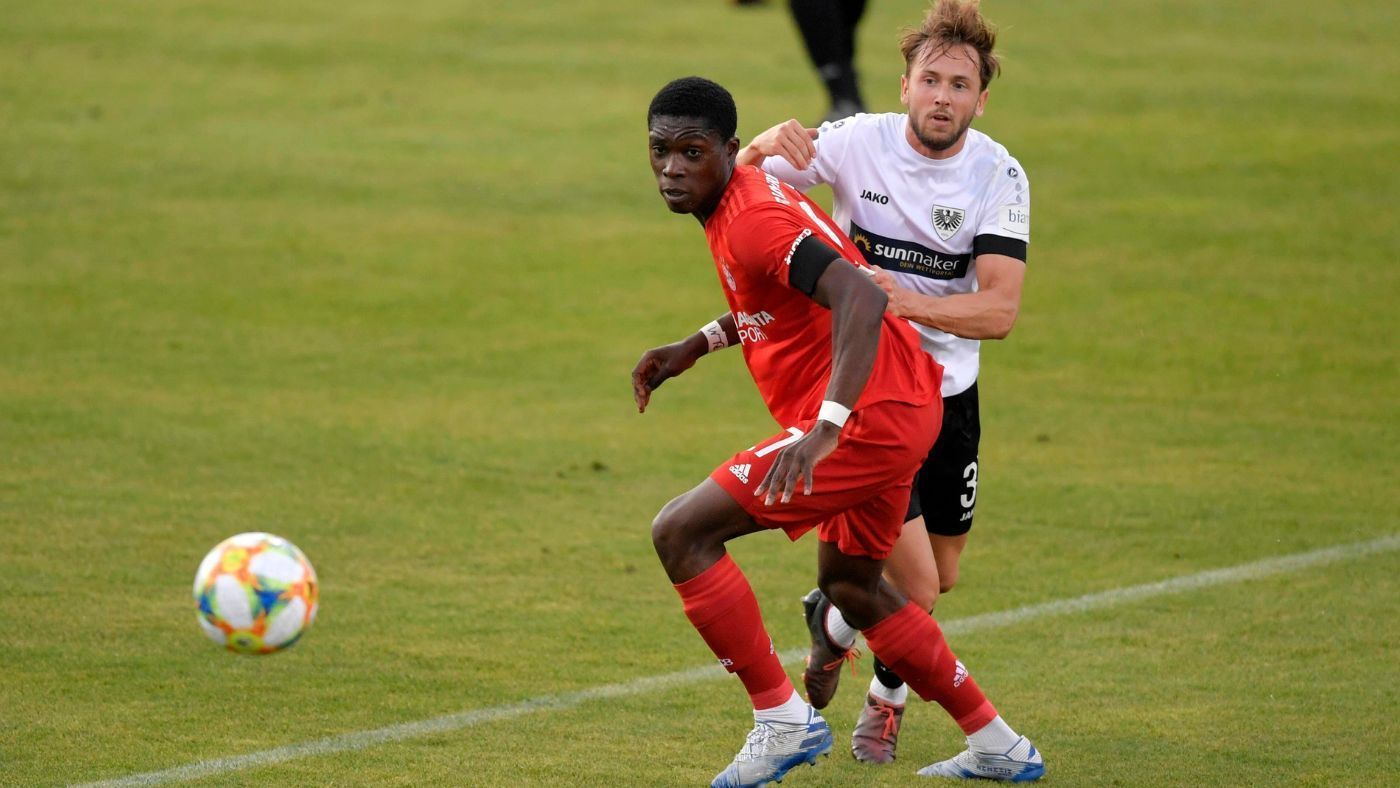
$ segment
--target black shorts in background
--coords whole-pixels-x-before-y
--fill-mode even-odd
[[[944,414],[939,437],[916,477],[905,522],[923,515],[928,533],[945,536],[957,536],[967,533],[972,526],[978,483],[978,450],[980,439],[980,418],[976,382],[966,391],[944,399]]]

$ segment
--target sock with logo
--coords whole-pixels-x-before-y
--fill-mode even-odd
[[[811,707],[794,689],[789,698],[783,703],[775,707],[764,709],[755,709],[754,716],[756,722],[780,722],[790,724],[806,724],[811,716]]]
[[[737,675],[749,694],[755,709],[768,709],[784,704],[795,691],[774,652],[771,639],[765,630],[756,598],[745,576],[727,553],[719,561],[693,578],[674,586],[683,601],[685,613],[725,669]]]
[[[940,629],[935,621],[915,604],[909,604],[862,632],[872,651],[924,699],[938,702],[967,735],[983,728],[998,715],[995,709],[948,647]]]

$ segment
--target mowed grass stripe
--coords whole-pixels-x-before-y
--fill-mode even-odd
[[[152,785],[200,778],[303,758],[365,749],[381,744],[444,733],[544,710],[568,709],[589,701],[643,694],[718,678],[727,675],[717,664],[705,666],[562,694],[540,696],[515,703],[474,710],[370,730],[344,734],[243,755],[201,761],[179,767],[86,784],[79,788]],[[1113,607],[1145,599],[1188,592],[1221,585],[1258,579],[1400,549],[1400,533],[1378,539],[1269,559],[1159,581],[942,622],[945,632],[951,635],[1008,627],[1027,621]],[[780,658],[788,664],[800,661],[806,655],[806,648],[783,651]]]

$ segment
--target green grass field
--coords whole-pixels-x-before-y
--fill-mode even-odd
[[[644,107],[666,79],[699,72],[734,90],[744,139],[785,117],[819,118],[825,103],[781,2],[744,10],[722,3],[301,0],[0,3],[0,785],[51,785],[117,778],[686,670],[712,662],[655,560],[647,530],[657,508],[773,427],[735,352],[705,360],[636,415],[626,378],[640,351],[690,332],[724,308],[699,227],[664,210],[646,165]],[[1400,8],[1391,2],[986,0],[986,14],[1001,25],[1005,68],[979,126],[1012,149],[1034,182],[1036,223],[1022,314],[1014,334],[984,350],[981,506],[959,586],[937,609],[946,621],[1400,534],[1400,317],[1400,97]],[[1387,548],[1327,565],[959,635],[952,643],[1009,721],[1035,738],[1054,785],[1394,785],[1400,726],[1400,555]],[[669,684],[398,741],[203,776],[200,784],[702,785],[731,758],[751,724],[739,683],[726,678]],[[245,529],[283,533],[307,551],[323,579],[321,618],[300,645],[274,658],[244,658],[218,651],[196,628],[188,585],[205,550]],[[958,732],[935,705],[910,708],[896,765],[867,769],[843,755],[869,664],[833,703],[834,756],[785,780],[788,786],[913,785],[914,769],[962,749]],[[782,651],[806,644],[797,598],[812,585],[814,543],[763,534],[736,545]],[[861,68],[875,109],[897,110],[897,29],[918,19],[922,3],[873,2],[861,32]]]

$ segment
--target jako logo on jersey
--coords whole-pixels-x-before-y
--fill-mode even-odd
[[[889,201],[889,197],[885,195],[869,191],[870,190],[862,190],[861,195],[861,199],[867,200],[882,205],[887,205]]]
[[[935,204],[932,209],[931,220],[936,232],[941,239],[948,240],[962,225],[965,214],[964,210]]]
[[[753,315],[743,312],[735,313],[735,320],[741,342],[747,344],[753,342],[764,341],[768,338],[761,328],[773,322],[773,316],[765,311]]]
[[[955,672],[953,680],[953,685],[955,688],[959,687],[965,682],[968,677],[968,673],[960,660],[955,660]]]
[[[967,275],[972,253],[947,254],[910,242],[881,236],[863,228],[852,222],[850,237],[871,264],[889,270],[942,280],[958,279]]]
[[[751,464],[737,464],[729,466],[729,471],[744,484],[749,484],[749,475],[751,468]]]
[[[773,197],[778,203],[786,205],[791,204],[784,194],[783,194],[780,181],[773,175],[768,173],[764,173],[767,184]]]

